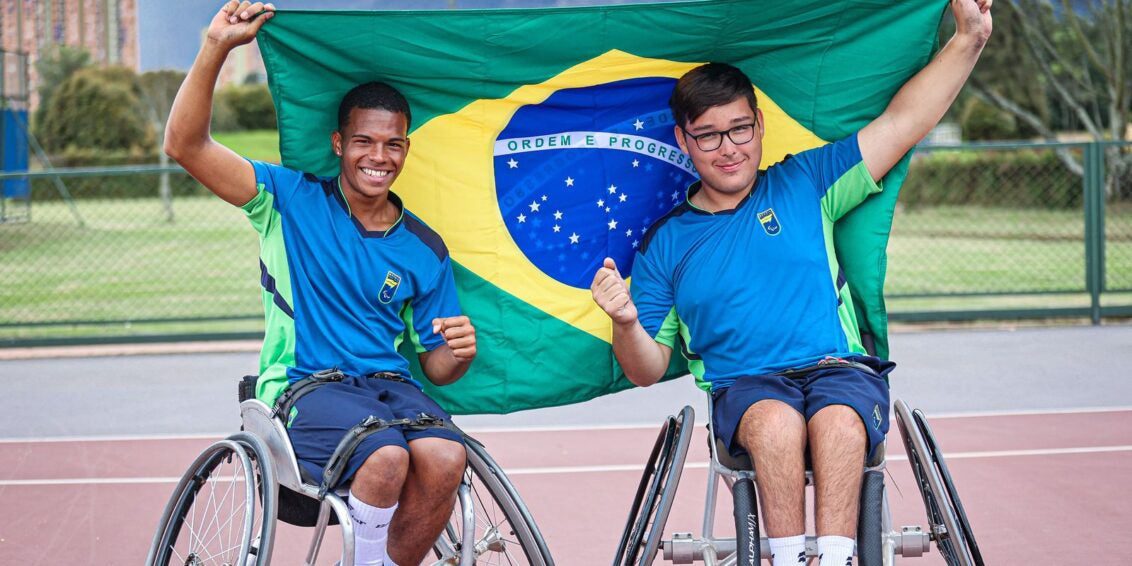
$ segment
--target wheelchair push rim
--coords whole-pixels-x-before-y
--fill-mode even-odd
[[[179,481],[164,511],[145,564],[152,566],[182,565],[187,566],[245,566],[250,564],[265,566],[270,562],[274,531],[274,475],[260,442],[253,437],[240,433],[211,445],[200,454]]]
[[[627,566],[637,563],[644,565],[651,564],[660,546],[664,528],[678,487],[694,424],[694,410],[687,405],[678,416],[669,416],[661,429],[646,464],[626,522],[613,562],[614,566]]]
[[[942,454],[922,412],[917,410],[914,414],[901,399],[894,404],[897,421],[916,483],[924,502],[929,525],[929,534],[949,566],[983,566],[983,561],[975,541],[974,536]]]
[[[430,563],[434,566],[455,566],[463,564],[553,566],[553,562],[542,535],[527,508],[508,478],[479,442],[469,437],[465,437],[468,461],[464,482],[468,493],[455,508],[451,519],[434,546],[435,561]],[[470,543],[472,552],[465,554],[464,550]],[[469,522],[465,512],[473,513]],[[466,527],[470,524],[473,530],[469,532]]]

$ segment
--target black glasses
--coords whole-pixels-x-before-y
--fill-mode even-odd
[[[755,124],[744,124],[736,126],[725,131],[714,131],[696,135],[692,135],[682,128],[684,135],[693,139],[696,145],[701,151],[708,152],[718,149],[722,144],[723,137],[726,136],[734,145],[741,145],[749,142],[753,139],[755,130]]]

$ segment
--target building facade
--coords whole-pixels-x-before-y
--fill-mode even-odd
[[[122,65],[135,70],[139,68],[136,0],[0,0],[0,32],[3,51],[26,54],[26,71],[30,87],[27,94],[29,107],[33,110],[38,103],[36,90],[37,76],[35,65],[41,55],[57,44],[85,49],[94,63],[101,65]],[[20,65],[4,65],[5,95],[12,96],[19,81]]]

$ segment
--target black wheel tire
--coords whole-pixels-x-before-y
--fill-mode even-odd
[[[917,486],[921,494],[929,523],[928,532],[948,566],[981,566],[981,555],[977,563],[967,543],[968,536],[962,522],[958,518],[953,502],[952,491],[946,487],[939,466],[942,456],[937,447],[930,447],[921,423],[927,423],[922,414],[916,417],[901,399],[894,404],[898,424]]]
[[[858,525],[857,540],[858,566],[881,566],[883,562],[883,545],[884,489],[884,481],[883,472],[876,470],[866,471],[862,480]]]
[[[984,562],[964,507],[945,460],[943,453],[938,444],[925,415],[922,411],[917,409],[913,412],[913,416],[925,440],[933,461],[942,481],[952,508],[958,521],[969,553],[976,566],[984,566]]]
[[[689,406],[685,406],[679,415],[668,417],[662,426],[656,442],[647,461],[636,493],[613,562],[614,566],[651,565],[659,548],[663,532],[678,486],[694,426],[694,410]]]

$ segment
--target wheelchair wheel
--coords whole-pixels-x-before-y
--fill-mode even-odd
[[[245,433],[238,433],[207,448],[200,454],[179,481],[163,513],[146,562],[150,566],[245,566],[249,565],[266,566],[270,561],[274,535],[277,486],[266,448],[259,439]]]
[[[613,566],[651,565],[660,545],[664,528],[678,487],[694,424],[694,410],[686,405],[679,415],[668,417],[649,456],[614,558]]]
[[[983,561],[964,510],[940,449],[922,411],[911,411],[901,399],[895,402],[897,420],[916,482],[922,496],[930,525],[930,535],[949,566],[983,566]]]
[[[474,513],[474,533],[465,533],[462,506],[457,504],[448,525],[434,546],[435,566],[480,565],[510,565],[553,566],[553,562],[544,540],[527,508],[503,471],[477,440],[465,436],[468,461],[465,482],[469,487],[471,509]],[[465,540],[470,540],[472,547],[467,561],[463,559]]]

